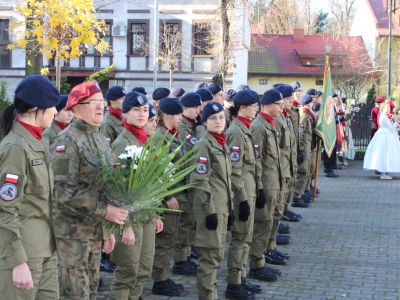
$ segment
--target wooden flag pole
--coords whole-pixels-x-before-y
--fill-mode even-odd
[[[316,197],[316,193],[318,182],[319,160],[320,162],[319,158],[321,154],[321,150],[320,152],[321,146],[321,140],[319,137],[317,144],[316,158],[314,178],[313,198],[313,202],[315,202]]]

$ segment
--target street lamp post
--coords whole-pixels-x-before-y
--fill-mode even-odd
[[[158,49],[158,24],[157,20],[158,12],[158,0],[155,0],[154,15],[154,34],[153,38],[154,42],[153,48],[154,46],[153,53],[154,62],[153,75],[153,92],[156,88],[157,82],[158,62],[158,57],[157,53]]]
[[[388,46],[388,77],[387,92],[387,96],[388,98],[390,94],[391,96],[391,68],[392,48],[392,5],[393,0],[390,0],[389,13],[389,27]]]

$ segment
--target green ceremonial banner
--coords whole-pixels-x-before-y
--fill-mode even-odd
[[[325,66],[324,75],[323,98],[319,112],[319,116],[317,122],[315,130],[316,134],[323,140],[325,151],[329,157],[330,157],[335,146],[336,140],[336,125],[334,111],[334,103],[332,98],[331,75],[330,67],[329,62],[329,58],[327,56]]]

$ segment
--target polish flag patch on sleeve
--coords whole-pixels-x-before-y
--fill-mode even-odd
[[[186,138],[186,139],[190,140],[192,137],[193,136],[189,134]]]
[[[65,151],[65,145],[60,145],[56,147],[56,152],[60,152]]]
[[[204,163],[208,162],[207,161],[207,158],[205,157],[200,157],[199,160],[199,162]]]
[[[5,177],[5,182],[10,183],[14,183],[14,184],[18,183],[19,177],[18,175],[12,174],[7,173]]]
[[[239,152],[240,148],[237,146],[232,146],[232,151],[235,152]]]
[[[111,144],[111,139],[110,138],[106,138],[109,144],[110,142]]]

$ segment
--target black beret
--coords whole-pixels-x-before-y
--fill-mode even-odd
[[[323,92],[322,91],[318,91],[317,93],[317,97],[319,97],[323,95]]]
[[[319,111],[320,109],[321,104],[320,103],[316,103],[314,109],[314,111]]]
[[[250,87],[247,85],[242,84],[240,85],[236,88],[236,90],[237,92],[243,90],[250,90]]]
[[[183,113],[183,110],[181,102],[176,98],[162,98],[159,104],[159,109],[166,114],[173,115],[177,115]]]
[[[153,93],[152,96],[153,100],[160,100],[169,96],[170,92],[170,90],[166,88],[156,88]]]
[[[311,103],[313,101],[313,97],[312,99],[311,95],[305,94],[306,95],[302,95],[299,102],[300,102],[301,105],[305,105]]]
[[[224,109],[223,106],[216,102],[210,102],[205,105],[203,110],[201,122],[203,123],[212,115],[220,112],[225,110]]]
[[[197,91],[199,89],[206,89],[208,86],[208,84],[204,82],[200,82],[196,83],[194,87],[194,91]]]
[[[338,94],[336,92],[332,92],[332,97],[338,97]]]
[[[235,96],[236,92],[234,89],[230,89],[225,91],[224,92],[224,99],[228,101],[233,101],[233,97]]]
[[[306,93],[307,95],[311,95],[311,96],[315,95],[316,96],[318,92],[313,88],[309,89]]]
[[[124,100],[122,104],[122,112],[125,113],[129,111],[132,107],[135,107],[142,106],[148,103],[148,101],[147,97],[143,94],[133,91],[131,91],[126,95]]]
[[[125,90],[122,86],[114,86],[110,88],[109,88],[105,96],[106,99],[109,100],[116,100],[126,96],[127,92]]]
[[[210,84],[207,89],[214,95],[221,91],[222,91],[222,87],[220,85],[216,84]]]
[[[135,87],[131,90],[137,92],[138,92],[144,95],[147,95],[147,92],[144,87]]]
[[[56,108],[58,112],[62,110],[64,108],[65,108],[68,98],[68,95],[60,95],[60,100],[61,100],[60,104],[57,105]]]
[[[181,99],[181,102],[184,107],[194,107],[201,106],[202,104],[202,100],[200,95],[194,92],[188,92],[190,93],[186,93]]]
[[[207,89],[205,89],[201,88],[196,91],[197,94],[199,94],[203,102],[204,101],[209,101],[214,99],[212,98],[214,98],[212,93]]]
[[[269,89],[271,90],[267,90],[263,95],[260,101],[260,103],[264,105],[269,104],[271,104],[275,102],[283,99],[283,97],[281,93],[278,90],[274,89]]]
[[[19,99],[28,104],[34,107],[42,108],[46,109],[47,108],[56,107],[61,101],[60,97],[60,93],[56,85],[48,79],[41,75],[30,75],[32,76],[25,77],[17,86],[15,90],[15,94]]]
[[[295,89],[301,88],[301,86],[299,82],[297,81],[295,81],[289,84],[294,88],[292,89]]]
[[[283,83],[277,83],[275,84],[271,87],[275,88],[282,85],[286,85]]]
[[[284,84],[273,87],[280,92],[282,94],[283,98],[289,97],[293,96],[294,90],[292,86]]]
[[[153,105],[149,103],[149,119],[153,118],[151,117],[157,116],[157,111]]]
[[[242,90],[238,92],[237,92],[235,96],[233,97],[233,101],[235,105],[249,105],[260,102],[259,101],[259,98],[258,93],[252,90]]]
[[[179,98],[180,97],[185,94],[185,90],[184,89],[179,87],[176,87],[172,89],[171,93],[171,97]]]

